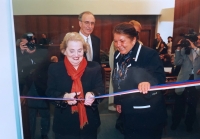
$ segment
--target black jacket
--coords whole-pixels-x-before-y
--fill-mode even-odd
[[[93,35],[91,35],[92,46],[93,52],[93,61],[95,61],[99,63],[100,64],[101,64],[100,55],[100,39],[97,37]]]
[[[115,51],[114,69],[112,78],[113,80],[114,92],[116,92],[128,90],[137,89],[140,82],[148,82],[152,85],[163,84],[165,83],[165,75],[163,65],[156,51],[148,47],[142,46],[137,58],[136,55],[139,49],[139,43],[137,42],[130,52],[125,55],[118,55],[119,51]],[[144,128],[144,124],[146,128],[150,128],[165,122],[167,116],[162,93],[158,91],[148,92],[148,94],[137,93],[133,94],[118,96],[114,98],[114,103],[122,106],[122,112],[126,115],[132,115],[132,118],[125,125],[132,124],[132,128]],[[136,109],[136,106],[147,106],[150,108],[140,109]],[[124,60],[122,59],[126,59],[126,63]]]
[[[72,80],[70,76],[68,75],[63,61],[53,64],[51,64],[48,71],[48,80],[47,85],[48,85],[46,93],[47,96],[57,98],[62,98],[66,92],[70,93],[71,91],[72,84]],[[56,133],[64,135],[68,134],[69,135],[78,135],[80,132],[80,128],[78,114],[76,113],[72,114],[71,110],[71,106],[68,105],[66,108],[56,107],[54,113],[53,131]],[[94,92],[95,96],[98,96],[104,94],[104,89],[101,72],[101,67],[98,63],[94,62],[88,62],[87,66],[81,78],[83,90],[84,94],[90,91]],[[97,100],[92,104],[96,104],[91,107],[92,106],[85,106],[89,124],[86,125],[81,132],[84,134],[85,132],[89,132],[98,128],[100,124],[99,112],[98,111],[97,104]]]
[[[37,48],[35,52],[33,54],[29,54],[25,52],[22,54],[20,49],[18,47],[17,50],[17,56],[18,72],[18,76],[20,92],[20,95],[25,95],[37,97],[42,96],[47,96],[45,95],[47,80],[47,73],[48,67],[50,63],[48,59],[47,58],[47,49],[41,49]],[[32,107],[48,107],[48,106],[46,102],[47,101],[39,100],[28,99],[28,105]],[[31,88],[34,84],[34,87],[35,91],[33,91],[33,88]]]

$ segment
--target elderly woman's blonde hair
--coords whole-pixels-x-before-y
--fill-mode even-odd
[[[81,35],[79,33],[75,32],[69,32],[71,33],[67,33],[64,38],[61,44],[60,43],[60,47],[61,53],[64,53],[67,47],[68,42],[71,41],[78,41],[82,42],[83,46],[84,53],[85,51],[86,53],[89,46],[89,44],[85,42],[85,41]]]
[[[138,21],[134,20],[132,20],[128,23],[130,23],[134,26],[137,26],[141,32],[142,29],[142,26],[141,25]]]

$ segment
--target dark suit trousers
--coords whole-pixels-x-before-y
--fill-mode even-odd
[[[188,128],[191,128],[193,125],[195,121],[196,115],[196,110],[198,99],[198,93],[195,87],[187,87],[181,95],[176,95],[175,97],[175,101],[174,110],[172,116],[172,122],[175,127],[177,127],[181,121],[181,120],[183,117],[185,115],[185,123]],[[194,78],[195,77],[191,75],[189,80],[193,80]],[[187,106],[187,110],[186,115],[185,114],[186,109],[186,105]]]
[[[31,137],[34,138],[36,127],[36,119],[38,112],[41,118],[40,122],[41,130],[41,135],[47,135],[49,131],[50,125],[50,113],[49,108],[39,108],[41,109],[33,108],[29,107],[29,113],[30,125]]]
[[[62,135],[55,133],[55,139],[97,139],[97,131],[95,132],[93,131],[89,134],[79,135],[75,136],[69,135]]]

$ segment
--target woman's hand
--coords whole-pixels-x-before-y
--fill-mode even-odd
[[[116,111],[119,113],[121,113],[121,105],[116,105]]]
[[[150,88],[150,83],[148,82],[141,82],[140,84],[139,82],[138,89],[139,91],[144,94],[147,94]]]
[[[85,100],[84,104],[90,106],[91,106],[95,99],[94,96],[95,95],[91,92],[87,92],[85,96]]]
[[[67,98],[72,100],[66,100],[66,103],[68,103],[68,105],[73,105],[77,104],[77,100],[74,100],[74,98],[78,95],[80,95],[80,92],[75,93],[77,92],[74,92],[70,93],[65,93],[64,97],[62,98]]]

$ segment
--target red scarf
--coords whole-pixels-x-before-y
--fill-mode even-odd
[[[72,81],[73,80],[71,92],[81,92],[79,96],[78,97],[78,98],[82,98],[83,100],[84,96],[81,80],[81,76],[83,75],[83,71],[84,72],[87,65],[87,62],[85,58],[83,58],[83,59],[80,63],[78,68],[77,71],[69,61],[67,57],[65,57],[64,62],[68,75],[71,76]],[[86,111],[84,104],[84,101],[77,101],[77,105],[75,105],[71,106],[72,113],[77,112],[79,113],[80,126],[81,130],[85,124],[89,122],[88,121]]]

